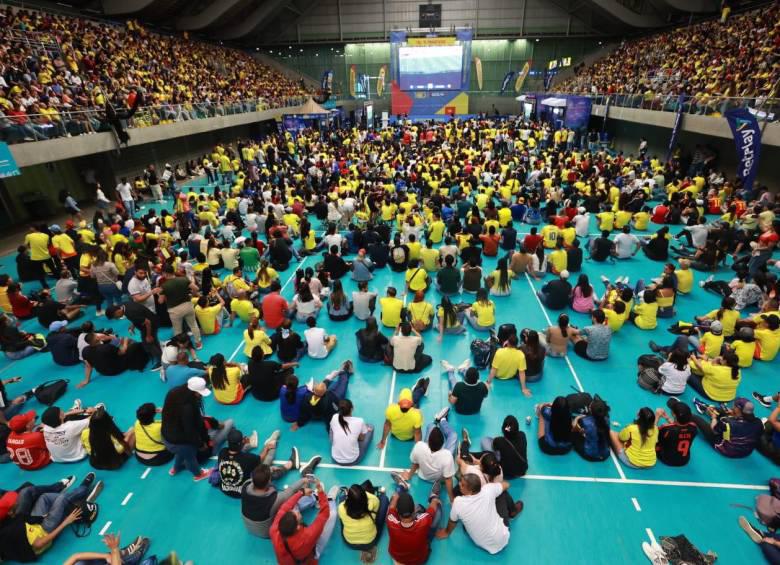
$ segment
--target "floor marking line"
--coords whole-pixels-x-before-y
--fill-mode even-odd
[[[631,500],[637,512],[641,512],[642,511],[637,499],[638,498],[632,497]]]
[[[143,480],[144,479],[148,476],[151,471],[151,467],[149,468],[147,468],[141,476],[140,478]]]
[[[657,545],[657,541],[651,529],[650,528],[646,528],[646,533],[651,542],[651,545]]]
[[[99,532],[100,537],[101,536],[105,534],[108,529],[109,529],[112,523],[112,521],[107,521],[105,525],[103,527]]]
[[[121,504],[121,506],[126,506],[126,505],[132,497],[134,493],[133,492],[129,492],[123,500]]]
[[[540,299],[528,273],[525,273],[526,280],[532,291],[534,297],[550,327],[553,324],[543,304]],[[564,359],[574,380],[580,392],[584,392],[585,390],[571,361],[567,352]],[[610,457],[616,469],[621,480],[626,481],[626,476],[617,458],[612,450],[610,448]]]

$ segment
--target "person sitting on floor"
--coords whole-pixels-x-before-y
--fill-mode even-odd
[[[703,439],[722,455],[731,458],[744,458],[751,454],[756,447],[763,432],[763,422],[754,416],[754,404],[744,397],[734,399],[734,404],[732,409],[717,408],[694,398],[693,403],[696,409],[700,414],[709,416],[709,421],[699,416],[693,416],[693,421],[699,430]]]
[[[571,451],[572,419],[571,412],[566,398],[558,395],[553,402],[536,405],[535,410],[538,421],[538,429],[537,434],[538,444],[542,452],[548,455],[563,455]]]
[[[389,340],[388,353],[392,365],[395,370],[400,373],[419,373],[432,364],[432,358],[428,355],[424,353],[424,345],[422,337],[418,331],[413,327],[411,323],[405,321],[399,324],[393,337]]]
[[[667,424],[658,427],[658,441],[656,445],[657,457],[666,465],[678,467],[687,465],[690,459],[690,450],[697,433],[697,427],[692,421],[692,415],[689,407],[675,398],[670,398],[666,403],[674,415],[673,420],[664,409],[657,410],[657,421],[666,420]]]
[[[620,461],[629,467],[636,469],[644,469],[653,467],[656,463],[657,458],[656,451],[656,446],[658,439],[658,432],[657,423],[658,413],[647,407],[642,407],[633,423],[623,428],[619,433],[610,431],[610,441],[613,449]]]

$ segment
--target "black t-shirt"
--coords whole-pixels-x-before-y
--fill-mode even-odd
[[[141,332],[142,339],[146,336],[145,323],[146,319],[151,323],[152,329],[152,334],[156,335],[157,328],[159,327],[159,320],[156,314],[141,304],[134,302],[129,302],[124,305],[125,311],[125,315],[135,328]]]
[[[591,255],[591,258],[596,261],[604,261],[610,256],[613,244],[612,241],[607,238],[599,237],[594,241],[593,248]]]
[[[458,292],[460,284],[461,278],[460,272],[457,268],[444,266],[437,274],[437,279],[441,292],[451,294]]]
[[[270,491],[262,494],[252,494],[253,488],[251,482],[246,482],[241,489],[241,505],[242,515],[249,520],[257,522],[262,522],[271,518],[271,511],[277,499],[278,492],[274,487]]]
[[[361,329],[356,332],[356,336],[358,343],[358,350],[360,355],[367,358],[380,360],[384,358],[384,350],[388,344],[388,338],[379,332],[372,338],[367,338],[365,329]]]
[[[581,269],[583,258],[583,252],[581,248],[577,247],[578,248],[572,248],[567,250],[567,270],[570,272],[579,272]]]
[[[292,334],[286,338],[282,338],[280,333],[276,332],[272,338],[275,342],[275,348],[279,359],[284,362],[289,362],[294,360],[298,351],[303,345],[300,335],[296,333]]]
[[[684,424],[672,423],[660,427],[658,441],[656,447],[658,458],[667,465],[672,466],[684,466],[689,462],[690,456],[690,449],[698,431],[696,426],[692,423]]]
[[[234,498],[240,498],[242,487],[246,481],[250,480],[252,472],[261,462],[260,457],[255,454],[247,452],[231,453],[227,448],[223,448],[219,454],[217,466],[220,474],[220,490],[224,493]]]
[[[49,350],[55,363],[62,366],[71,366],[80,363],[77,346],[77,338],[72,334],[68,332],[60,332],[49,333],[47,337],[47,342]]]
[[[385,267],[389,259],[389,248],[383,243],[373,243],[368,246],[368,253],[370,258],[375,265],[375,266],[380,268]]]
[[[527,440],[524,432],[518,431],[517,437],[512,438],[511,442],[504,437],[496,437],[493,442],[493,450],[500,454],[500,460],[504,478],[509,479],[525,475],[528,469],[527,450]]]
[[[556,279],[548,283],[543,287],[542,291],[546,296],[546,305],[551,309],[564,309],[568,304],[571,291],[571,285],[567,282],[560,279]]]
[[[323,266],[323,270],[327,271],[332,279],[338,279],[344,276],[348,272],[348,267],[343,258],[337,255],[329,253],[324,257]]]
[[[263,401],[276,401],[279,397],[279,391],[282,385],[281,378],[282,365],[275,361],[265,359],[259,362],[251,361],[248,366],[248,373],[247,377],[248,383],[251,387],[250,391],[254,398]]]
[[[473,385],[460,381],[453,387],[452,394],[458,399],[454,406],[456,412],[460,414],[469,415],[478,413],[481,407],[482,402],[488,394],[488,388],[484,382],[479,382]]]
[[[40,324],[45,327],[48,328],[51,323],[57,321],[66,320],[65,316],[61,315],[60,312],[63,307],[59,302],[49,299],[42,302],[37,306],[36,313]]]
[[[481,266],[482,262],[482,249],[478,246],[474,245],[470,245],[461,251],[461,259],[464,265],[472,261],[476,265]]]
[[[89,362],[95,370],[104,375],[118,375],[125,369],[124,364],[119,354],[119,349],[115,346],[111,344],[99,344],[97,345],[88,346],[82,351],[82,356],[85,361]]]
[[[4,561],[33,562],[37,560],[37,556],[33,550],[27,538],[25,521],[23,516],[17,516],[3,522],[0,532],[0,560]]]

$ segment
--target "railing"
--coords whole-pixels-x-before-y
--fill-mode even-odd
[[[45,114],[28,114],[21,116],[8,116],[0,115],[0,139],[10,144],[16,143],[38,141],[63,137],[92,134],[112,130],[106,121],[105,108],[95,108],[67,111],[60,111],[58,115],[53,116]],[[306,101],[308,97],[287,97],[270,99],[261,98],[231,102],[197,102],[182,104],[168,104],[139,107],[132,117],[121,121],[126,128],[133,129],[178,122],[203,119],[299,105]]]

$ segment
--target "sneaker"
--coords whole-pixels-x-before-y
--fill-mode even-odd
[[[463,428],[462,429],[462,440],[470,445],[471,445],[470,436],[468,431],[465,427]]]
[[[424,377],[420,377],[416,382],[412,390],[415,390],[419,388],[423,390],[423,396],[428,396],[428,387],[430,383],[430,379]]]
[[[327,495],[328,500],[332,501],[336,500],[340,492],[341,488],[338,484],[334,485],[328,490]]]
[[[292,464],[292,470],[296,470],[300,469],[300,460],[299,453],[297,447],[292,447],[291,454],[289,460]]]
[[[310,391],[313,391],[314,383],[314,379],[312,376],[306,384],[306,388]]]
[[[249,437],[248,445],[250,449],[254,449],[258,447],[258,433],[255,429]]]
[[[738,520],[739,526],[743,529],[753,542],[758,544],[762,542],[764,538],[763,534],[748,521],[748,519],[741,515]]]
[[[139,536],[138,538],[120,551],[121,561],[123,563],[136,563],[140,561],[148,550],[150,543],[149,538]]]
[[[661,347],[656,343],[652,340],[650,340],[648,344],[649,347],[653,352],[658,353],[661,351]]]
[[[443,371],[447,372],[454,371],[455,367],[447,361],[446,360],[442,360],[441,362],[441,366],[443,370]]]
[[[403,478],[403,476],[398,472],[394,471],[390,473],[391,477],[395,484],[407,491],[409,490],[410,486],[407,480]]]
[[[90,503],[94,502],[103,490],[104,484],[102,480],[97,480],[91,490],[86,499],[86,502]]]
[[[752,397],[760,404],[766,408],[771,408],[771,402],[766,401],[764,396],[759,393],[754,391],[753,393],[752,391]]]
[[[101,409],[105,410],[105,403],[101,402],[94,404],[94,409],[96,410]]]
[[[628,285],[630,281],[630,277],[626,276],[624,276],[621,281],[623,285]]]
[[[466,358],[458,367],[458,371],[464,373],[470,368],[471,362],[469,358]]]
[[[601,274],[600,279],[603,283],[608,285],[610,283],[609,279],[606,275],[602,275]],[[617,279],[616,282],[618,282]]]
[[[428,499],[429,501],[436,497],[440,497],[441,489],[441,479],[436,479],[433,483],[431,489]]]
[[[660,555],[654,546],[647,542],[642,542],[642,548],[645,554],[653,565],[665,565],[669,563],[662,551]]]
[[[23,395],[25,399],[25,401],[30,400],[34,395],[37,387],[35,387],[23,393]]]
[[[70,475],[65,477],[59,481],[63,486],[63,491],[67,489],[74,484],[76,480],[76,476],[74,475]]]
[[[445,407],[435,414],[434,421],[437,425],[442,419],[446,419],[448,415],[450,409],[449,407]]]
[[[75,399],[72,406],[71,405],[70,411],[78,411],[82,410],[82,403],[80,399]]]
[[[345,360],[341,367],[341,370],[351,375],[352,374],[354,373],[354,368],[353,364],[351,360]]]
[[[698,413],[703,415],[706,414],[708,406],[707,404],[703,402],[696,398],[693,398],[693,403]]]
[[[699,283],[698,283],[701,288],[704,288],[705,284],[705,281],[699,281]]]
[[[89,472],[84,478],[80,486],[84,486],[85,487],[90,488],[93,483],[94,483],[96,476],[94,472]]]
[[[210,474],[212,469],[201,469],[200,473],[197,475],[193,476],[193,481],[195,482],[199,482],[208,478]]]
[[[323,458],[319,455],[315,455],[307,462],[301,467],[300,471],[301,475],[312,475]]]
[[[360,558],[361,562],[368,564],[373,563],[376,561],[378,550],[377,546],[375,546],[365,551],[361,551]]]
[[[162,366],[160,361],[159,361],[155,363],[155,364],[150,370],[154,372],[157,372],[161,370]]]
[[[707,277],[704,282],[707,283],[712,282],[714,279],[714,275],[711,275]]]
[[[278,430],[274,430],[270,435],[264,442],[264,446],[268,446],[269,444],[277,442],[280,436],[280,431]]]

